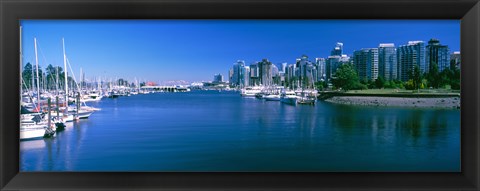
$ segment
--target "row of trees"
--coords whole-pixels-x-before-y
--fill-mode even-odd
[[[382,77],[378,77],[375,81],[369,80],[370,81],[360,80],[354,66],[350,64],[344,64],[339,67],[336,72],[336,78],[332,79],[332,83],[335,88],[340,88],[346,91],[351,90],[391,88],[397,88],[411,90],[430,88],[444,88],[449,87],[456,90],[460,89],[460,70],[453,65],[439,72],[437,64],[433,64],[428,73],[422,74],[418,66],[414,66],[413,70],[409,72],[409,79],[406,83],[398,80],[386,80]],[[320,89],[327,86],[325,83],[319,83],[315,85]]]
[[[46,72],[44,72],[39,65],[38,74],[38,80],[37,77],[37,73],[36,68],[34,68],[31,63],[27,63],[24,67],[22,73],[22,79],[24,84],[28,89],[32,89],[32,87],[36,87],[37,79],[42,89],[51,90],[64,87],[64,82],[65,74],[62,67],[58,67],[60,66],[55,67],[51,65],[47,65]],[[73,84],[74,80],[70,77],[68,77],[68,81],[69,85]]]
[[[65,79],[65,73],[62,67],[49,65],[45,68],[46,72],[43,71],[39,65],[38,72],[38,80],[37,75],[36,68],[31,65],[33,64],[27,63],[24,67],[22,73],[23,87],[31,90],[36,88],[37,84],[37,79],[41,89],[46,90],[62,90],[64,89]],[[116,81],[117,85],[129,86],[133,87],[136,85],[133,83],[130,84],[127,80],[121,78]],[[67,79],[69,87],[76,87],[75,80],[71,77],[69,75]],[[78,84],[83,87],[88,85],[85,81]]]

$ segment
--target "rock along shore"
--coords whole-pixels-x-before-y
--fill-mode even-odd
[[[423,98],[401,97],[385,97],[375,96],[371,97],[355,96],[335,96],[324,100],[332,103],[353,105],[372,106],[383,106],[406,107],[429,108],[449,108],[460,109],[460,97],[455,97],[433,98]]]

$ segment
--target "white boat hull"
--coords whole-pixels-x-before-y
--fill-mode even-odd
[[[20,140],[25,140],[42,138],[44,137],[46,130],[45,131],[46,126],[42,125],[32,125],[30,126],[24,126],[20,128]]]
[[[94,111],[84,110],[81,109],[78,113],[78,116],[76,112],[77,111],[72,111],[71,115],[72,114],[75,115],[77,119],[84,119],[89,117],[93,112]]]
[[[279,95],[267,95],[269,96],[265,96],[264,99],[267,101],[280,101],[280,99],[281,99]]]

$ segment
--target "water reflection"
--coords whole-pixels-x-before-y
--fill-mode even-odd
[[[21,142],[21,171],[166,171],[345,171],[443,171],[458,171],[460,156],[460,111],[454,110],[368,107],[339,105],[320,101],[314,106],[293,106],[275,102],[241,98],[238,94],[213,92],[205,93],[192,92],[181,94],[151,94],[103,100],[94,106],[103,108],[88,119],[68,124],[64,132],[59,132],[55,138]]]

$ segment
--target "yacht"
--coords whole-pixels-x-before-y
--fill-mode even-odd
[[[281,97],[281,95],[277,94],[271,94],[266,96],[263,98],[267,101],[280,101]]]
[[[83,95],[82,98],[81,102],[92,102],[99,101],[104,97],[99,94],[101,93],[96,92],[92,92],[86,95]]]
[[[297,105],[297,101],[298,97],[295,93],[294,91],[286,91],[282,93],[280,97],[280,101],[283,103],[289,104],[292,105]]]
[[[315,93],[312,91],[302,91],[298,97],[297,102],[299,104],[303,104],[314,105],[316,102],[316,93]]]
[[[45,136],[47,125],[34,125],[36,124],[30,125],[23,125],[23,123],[20,127],[20,140],[26,140],[33,139],[42,138]]]
[[[256,95],[257,94],[262,92],[262,88],[258,86],[253,86],[255,87],[248,87],[241,89],[241,96],[244,97],[255,97]]]

